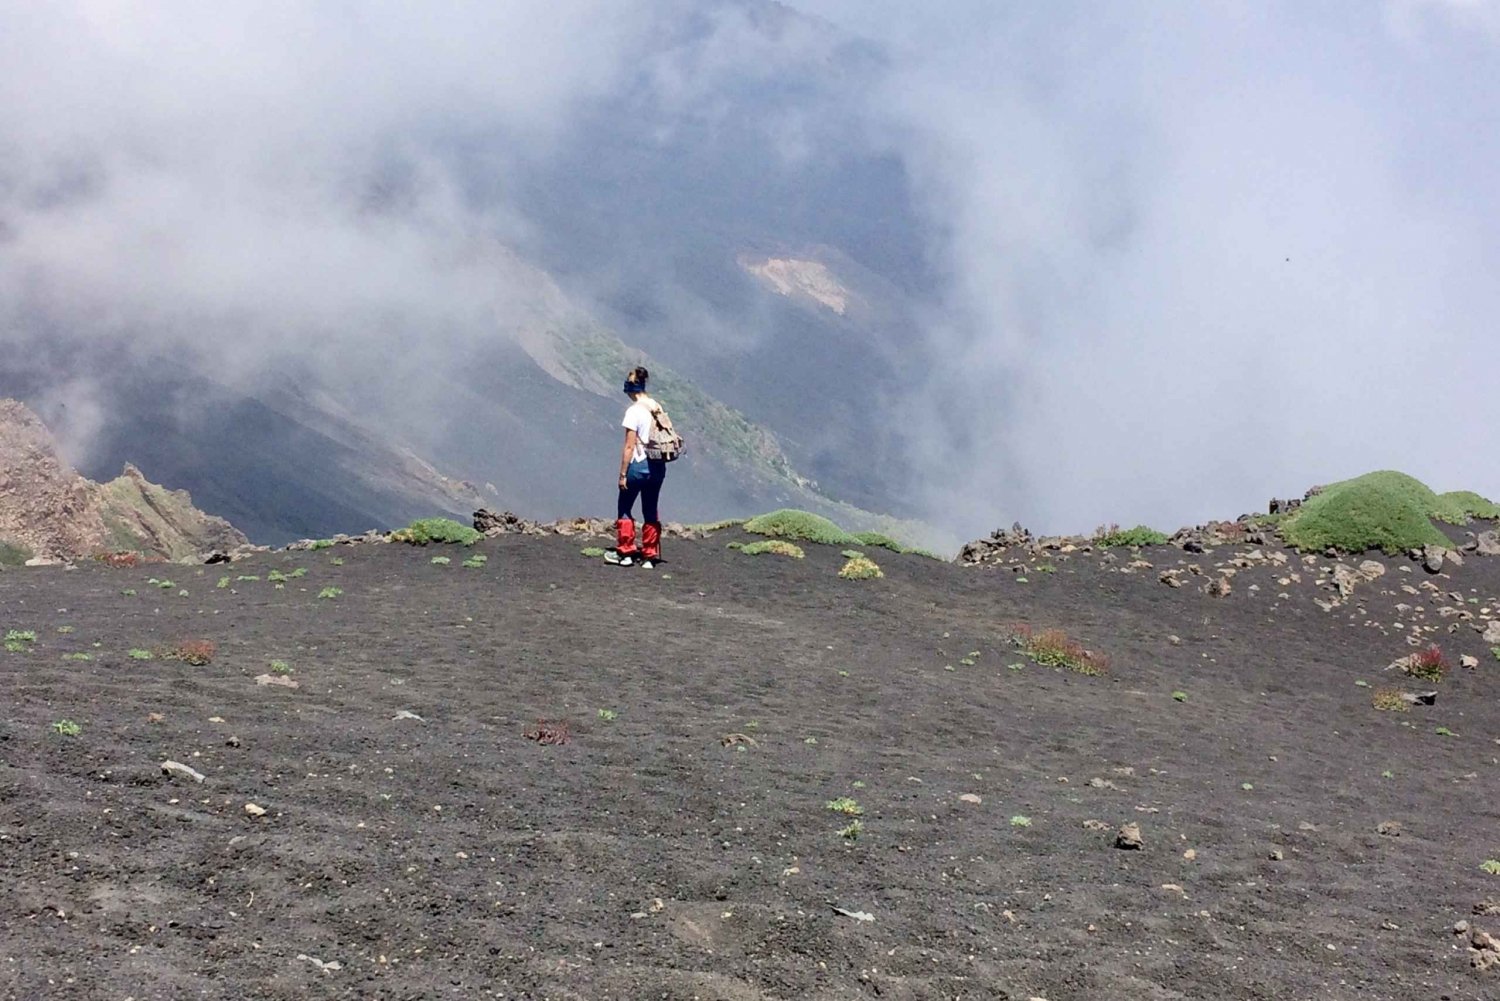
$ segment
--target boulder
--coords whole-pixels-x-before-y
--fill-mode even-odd
[[[1500,556],[1500,532],[1490,530],[1478,534],[1475,538],[1474,549],[1479,555],[1490,556]]]
[[[1419,556],[1424,569],[1431,573],[1437,573],[1442,570],[1445,557],[1448,551],[1443,547],[1429,544],[1419,551]]]

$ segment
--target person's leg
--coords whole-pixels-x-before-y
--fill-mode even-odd
[[[654,460],[649,463],[649,475],[642,487],[643,544],[642,549],[644,558],[653,561],[660,558],[660,549],[661,527],[659,517],[658,501],[665,474],[666,462]]]
[[[636,555],[635,525],[632,513],[636,498],[642,493],[643,482],[638,479],[633,479],[627,476],[626,486],[620,489],[617,504],[617,537],[616,554],[621,557]]]

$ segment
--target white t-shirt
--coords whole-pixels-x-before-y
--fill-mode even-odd
[[[634,451],[632,455],[632,462],[646,462],[646,448],[649,443],[655,422],[651,411],[643,399],[632,403],[625,413],[622,423],[623,428],[634,430],[637,436]]]

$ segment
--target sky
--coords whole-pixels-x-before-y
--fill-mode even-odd
[[[507,176],[542,164],[622,88],[647,88],[667,130],[678,116],[711,116],[725,90],[839,69],[829,37],[864,39],[881,57],[870,86],[836,88],[782,114],[774,143],[790,171],[830,140],[901,163],[922,234],[910,251],[931,278],[905,348],[933,363],[895,400],[871,401],[871,419],[899,419],[910,431],[912,463],[891,475],[935,523],[970,535],[1016,520],[1043,531],[1085,531],[1104,522],[1174,525],[1260,509],[1268,498],[1376,468],[1402,468],[1439,487],[1500,495],[1500,185],[1500,0],[1400,0],[1329,3],[1106,4],[791,0],[808,19],[769,37],[740,6],[665,0],[230,3],[0,2],[0,343],[55,329],[209,356],[219,372],[254,374],[272,356],[384,365],[415,328],[460,353],[525,310],[523,290],[495,283],[507,246],[527,246],[536,224],[507,192]],[[476,200],[452,152],[480,145],[494,170],[494,192]],[[687,16],[707,17],[712,29],[688,48],[673,31]]]

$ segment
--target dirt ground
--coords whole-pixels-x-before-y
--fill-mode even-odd
[[[0,731],[0,998],[765,999],[1472,999],[1500,997],[1500,969],[1474,970],[1460,919],[1500,934],[1499,877],[1480,868],[1500,855],[1500,663],[1473,626],[1500,615],[1500,558],[1472,557],[1434,577],[1402,558],[1332,611],[1317,606],[1329,560],[1240,566],[1223,598],[1197,586],[1240,549],[1193,556],[1163,546],[1110,558],[1084,553],[974,570],[874,549],[884,580],[840,581],[838,550],[810,545],[806,560],[739,554],[730,531],[696,543],[669,541],[671,561],[654,571],[616,569],[579,555],[580,539],[508,537],[480,543],[484,566],[463,567],[466,550],[377,544],[258,556],[230,567],[40,568],[0,573],[0,629],[36,633],[0,655],[5,705]],[[1033,664],[1007,641],[1011,624],[1061,628],[1112,662],[1100,679]],[[1430,687],[1385,669],[1426,626],[1455,668]],[[1438,690],[1436,705],[1379,713],[1370,696],[1381,685]],[[196,638],[218,645],[211,664],[130,657]],[[1208,572],[1174,590],[1156,574],[1194,561]],[[539,719],[567,725],[568,743],[528,740]],[[826,806],[844,796],[858,802],[862,831],[841,833],[854,819]],[[283,660],[299,688],[255,683]],[[1115,848],[1118,827],[1139,824],[1141,849]],[[162,773],[168,758],[203,773],[202,784]]]

